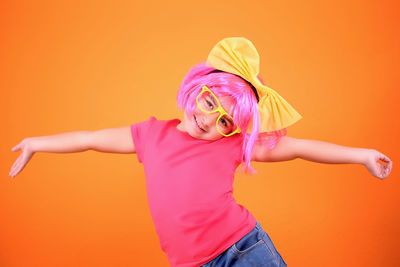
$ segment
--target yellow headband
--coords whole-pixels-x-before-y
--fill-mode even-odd
[[[216,69],[235,74],[241,77],[252,84],[257,90],[259,97],[258,107],[260,115],[260,132],[268,132],[283,129],[293,124],[303,117],[276,92],[272,89],[264,85],[258,80],[257,76],[259,72],[259,56],[255,47],[249,40],[241,37],[233,37],[229,38],[225,38],[214,46],[207,59],[205,64]]]

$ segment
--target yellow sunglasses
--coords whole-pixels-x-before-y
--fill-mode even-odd
[[[219,112],[220,114],[216,122],[216,126],[219,133],[226,137],[228,137],[241,132],[241,130],[234,121],[232,117],[224,110],[218,99],[212,91],[208,87],[204,85],[201,91],[196,98],[197,105],[203,112],[208,113],[214,113]],[[223,133],[231,130],[232,130],[229,134]],[[220,121],[221,125],[218,125]],[[230,125],[232,125],[232,129],[231,129]]]

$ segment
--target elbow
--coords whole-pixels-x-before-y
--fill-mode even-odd
[[[94,132],[92,131],[81,131],[79,137],[78,144],[79,142],[79,147],[81,151],[92,150],[94,150],[95,149],[93,140]]]

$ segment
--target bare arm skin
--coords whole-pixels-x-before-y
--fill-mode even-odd
[[[89,149],[94,150],[99,152],[116,153],[136,153],[136,151],[132,138],[130,126],[123,126],[125,127],[104,129],[92,132],[89,133],[86,138],[86,144],[88,145]]]
[[[381,179],[385,178],[390,174],[392,167],[392,161],[385,155],[373,149],[357,148],[338,145],[331,143],[316,140],[300,139],[285,136],[283,136],[274,149],[270,150],[265,147],[256,146],[253,153],[253,160],[265,162],[272,161],[285,161],[297,158],[301,158],[305,160],[321,163],[336,164],[363,164],[373,176]],[[383,165],[379,163],[379,159],[387,163],[387,165]]]
[[[104,129],[96,131],[79,131],[69,132],[47,136],[25,138],[18,144],[12,148],[13,152],[20,150],[22,152],[14,163],[9,174],[13,179],[25,166],[35,152],[67,153],[80,152],[88,150],[93,150],[101,152],[114,153],[136,153],[135,147],[131,135],[130,126],[124,126],[124,127]]]
[[[265,146],[256,143],[253,151],[252,160],[262,162],[271,162],[286,161],[293,160],[298,158],[297,149],[297,141],[299,140],[288,136],[283,136],[272,150]]]

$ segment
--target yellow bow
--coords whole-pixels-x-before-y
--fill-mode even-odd
[[[258,107],[260,115],[260,132],[268,132],[283,129],[293,124],[303,117],[274,90],[264,85],[258,80],[257,76],[259,72],[259,55],[254,45],[248,40],[242,37],[232,37],[230,38],[225,38],[214,46],[207,59],[206,64],[216,69],[235,74],[250,82],[256,89],[259,96],[259,100]]]

